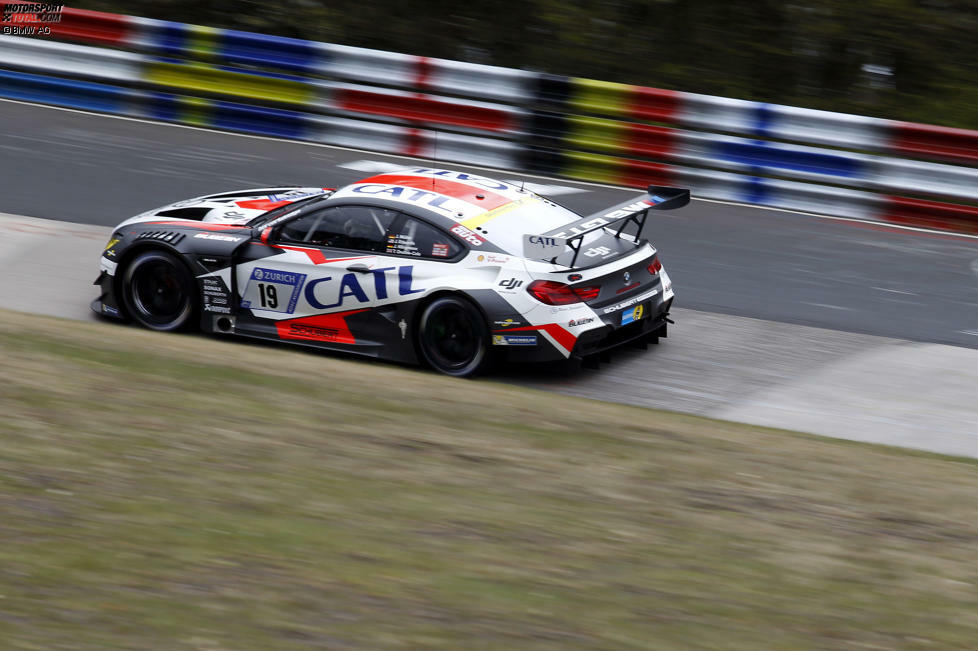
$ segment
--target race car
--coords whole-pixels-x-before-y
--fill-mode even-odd
[[[409,363],[421,363],[450,376],[470,376],[486,369],[495,358],[536,362],[576,358],[592,360],[605,351],[630,342],[655,342],[665,334],[674,291],[655,249],[642,233],[651,210],[679,208],[689,202],[689,190],[650,186],[647,194],[585,217],[516,184],[456,171],[418,167],[369,177],[342,188],[272,187],[210,195],[179,202],[129,218],[115,229],[100,258],[99,293],[91,308],[101,316],[132,320],[153,330],[170,331],[197,327],[205,332],[271,339]]]

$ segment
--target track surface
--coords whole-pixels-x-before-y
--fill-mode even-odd
[[[689,208],[656,216],[651,232],[679,289],[673,336],[648,352],[624,351],[600,371],[571,374],[529,368],[503,372],[499,379],[575,395],[683,411],[846,438],[978,457],[978,407],[973,399],[978,380],[978,350],[919,342],[946,342],[978,348],[978,241],[961,237],[916,233],[788,213],[695,201]],[[180,198],[234,188],[283,183],[340,185],[368,174],[339,166],[364,161],[410,165],[410,160],[367,153],[179,128],[0,102],[0,175],[0,210],[62,221],[0,215],[0,307],[81,319],[94,319],[88,308],[99,254],[114,224],[133,213]],[[554,180],[529,179],[540,183],[585,189],[557,199],[584,213],[618,202],[636,192]]]
[[[677,305],[700,310],[905,339],[978,347],[978,309],[978,240],[925,234],[783,212],[707,202],[695,202],[685,209],[657,214],[647,230],[662,252],[662,258],[677,285]],[[0,101],[0,212],[91,224],[113,225],[132,214],[179,199],[212,192],[283,183],[340,185],[368,175],[337,166],[364,158],[412,166],[412,160],[376,154],[119,119]],[[559,181],[565,185],[587,188],[588,192],[557,197],[560,202],[585,214],[634,196],[637,192]],[[505,178],[513,178],[512,172],[499,172]]]
[[[673,313],[680,325],[671,337],[647,351],[624,350],[615,354],[614,363],[595,371],[567,373],[566,369],[549,367],[512,367],[495,376],[500,380],[573,395],[688,412],[851,439],[915,447],[948,453],[978,456],[978,408],[974,400],[974,387],[978,386],[978,350],[933,344],[925,344],[678,308]],[[78,272],[93,267],[112,228],[0,214],[0,306],[31,312],[85,320],[95,319],[87,304],[93,294],[92,275]],[[160,335],[160,346],[176,342],[175,335]]]

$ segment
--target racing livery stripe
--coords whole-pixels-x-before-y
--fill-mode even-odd
[[[453,180],[423,176],[391,174],[382,174],[356,182],[357,185],[370,183],[394,185],[427,190],[445,195],[488,210],[492,210],[512,202],[513,200],[503,195],[489,190]]]
[[[276,322],[276,328],[280,339],[294,340],[317,341],[345,344],[355,344],[356,341],[346,322],[346,317],[355,314],[366,311],[366,309],[358,309],[349,311],[284,320]]]
[[[561,326],[554,323],[548,324],[511,328],[507,328],[503,330],[494,330],[494,332],[501,333],[520,331],[533,330],[541,331],[551,337],[553,341],[566,350],[568,354],[573,350],[577,337]]]
[[[238,206],[245,209],[263,210],[266,211],[287,205],[293,202],[293,200],[283,200],[273,201],[267,198],[260,198],[262,199],[244,200],[233,202]]]
[[[461,222],[466,228],[473,229],[495,218],[512,210],[533,202],[539,201],[536,197],[530,196],[517,201],[513,201],[498,208],[476,216]]]
[[[132,225],[160,225],[189,227],[194,229],[213,230],[227,230],[231,229],[242,230],[241,224],[227,224],[219,223],[199,222],[192,220],[179,220],[177,221],[157,221],[141,222]]]
[[[302,199],[321,194],[325,197],[329,193],[335,192],[337,188],[332,188],[322,187],[322,193],[305,191],[307,192],[301,194],[301,189],[296,189],[300,192],[295,195],[294,191],[289,191],[283,194],[274,194],[264,197],[253,199],[238,200],[234,202],[237,206],[246,209],[251,209],[268,211],[280,207],[288,205]]]
[[[326,257],[320,249],[316,248],[308,248],[291,246],[277,245],[271,245],[271,248],[283,249],[302,253],[306,254],[312,263],[316,265],[353,260],[368,258],[373,256],[360,256],[340,258],[331,259]]]

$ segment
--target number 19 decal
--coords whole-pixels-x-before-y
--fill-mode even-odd
[[[242,297],[241,307],[259,311],[277,312],[290,314],[294,312],[301,289],[307,275],[256,267],[252,272]]]
[[[273,310],[278,307],[278,302],[276,285],[260,283],[258,285],[260,302],[262,308],[268,307]]]

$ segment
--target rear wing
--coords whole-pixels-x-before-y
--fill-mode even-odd
[[[631,222],[636,225],[635,241],[639,241],[647,219],[649,210],[668,210],[680,208],[687,205],[690,200],[690,191],[686,189],[649,185],[648,195],[637,199],[632,199],[615,206],[582,218],[572,223],[540,235],[524,235],[524,257],[535,259],[549,259],[552,263],[568,246],[574,253],[569,267],[574,267],[585,235],[594,231],[620,224],[614,234],[617,239]]]

